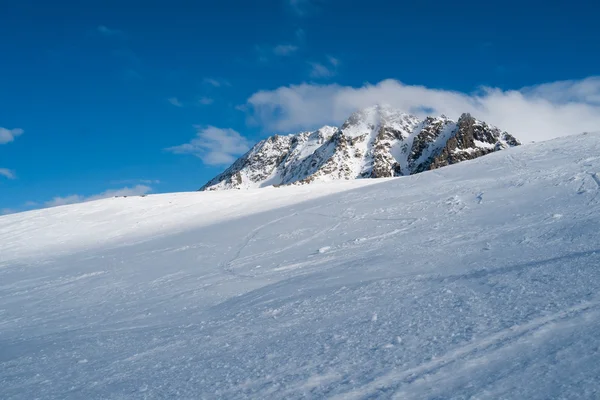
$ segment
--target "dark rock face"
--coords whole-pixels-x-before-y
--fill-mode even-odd
[[[410,154],[409,155],[409,162],[412,173],[417,173],[425,170],[430,160],[428,159],[423,160],[423,155],[429,155],[436,152],[435,146],[437,142],[444,139],[442,136],[443,133],[452,134],[451,130],[455,129],[455,123],[443,115],[439,118],[427,117],[423,123],[423,127],[419,133],[414,137]]]
[[[421,121],[417,118],[386,107],[376,106],[355,113],[339,128],[325,127],[313,132],[304,132],[294,135],[276,135],[260,142],[225,171],[206,184],[199,190],[216,190],[297,184],[345,179],[393,177],[418,173],[472,159],[506,148],[521,145],[513,136],[464,113],[456,122],[446,117],[428,117]]]
[[[365,177],[374,178],[379,178],[399,176],[402,174],[401,167],[400,165],[392,155],[391,150],[394,142],[403,140],[403,136],[401,131],[388,127],[381,127],[378,134],[375,139],[373,150],[373,163],[371,173]]]
[[[458,120],[456,133],[448,139],[447,143],[439,154],[432,158],[429,165],[425,165],[423,170],[430,169],[435,169],[467,160],[471,160],[496,151],[509,147],[515,146],[520,144],[514,137],[509,134],[487,124],[476,120],[469,114],[463,114]]]

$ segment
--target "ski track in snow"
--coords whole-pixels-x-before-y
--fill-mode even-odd
[[[588,173],[592,176],[591,177],[596,185],[594,196],[590,200],[588,203],[588,206],[594,203],[595,203],[599,193],[600,193],[600,178],[599,178],[597,173],[593,172],[595,173]]]
[[[600,301],[586,302],[548,316],[539,317],[520,325],[514,326],[491,335],[471,342],[467,345],[458,348],[431,361],[403,371],[393,371],[387,375],[381,377],[356,391],[349,392],[331,398],[335,400],[369,398],[378,392],[385,392],[393,386],[396,392],[404,384],[408,385],[421,379],[425,376],[434,374],[443,368],[452,367],[459,362],[468,364],[470,359],[481,357],[481,353],[488,352],[509,346],[514,342],[519,340],[525,336],[533,336],[537,330],[557,324],[576,317],[583,313],[595,311],[600,307]],[[410,393],[396,393],[396,397],[400,398],[404,395],[410,395]]]
[[[597,399],[600,395],[600,204],[596,201],[600,185],[600,134],[589,134],[519,147],[423,174],[375,182],[346,182],[260,191],[176,194],[114,199],[0,217],[0,399],[139,399],[158,398],[297,399],[301,398],[382,399]]]
[[[249,277],[242,274],[238,274],[230,265],[239,259],[242,252],[263,228],[281,221],[297,214],[291,214],[293,215],[281,217],[273,220],[254,229],[244,238],[242,244],[235,253],[234,257],[230,260],[226,262],[222,265],[222,269],[227,273],[235,277]]]
[[[596,172],[592,173],[591,172],[589,173],[594,181],[600,190],[600,178],[599,178],[597,173]]]

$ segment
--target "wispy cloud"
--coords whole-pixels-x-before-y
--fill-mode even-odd
[[[6,168],[0,168],[0,176],[9,179],[16,179],[16,175],[14,171]]]
[[[138,196],[147,194],[152,192],[153,188],[147,185],[138,184],[133,186],[107,190],[101,193],[87,196],[78,194],[74,194],[66,196],[58,196],[48,201],[43,202],[33,201],[28,201],[18,208],[4,209],[0,210],[0,215],[20,212],[40,208],[45,208],[80,203],[113,197],[130,196]],[[136,180],[139,182],[147,181],[148,184],[156,184],[160,182],[156,180]]]
[[[0,209],[0,215],[6,215],[15,213],[19,212],[19,210],[11,208],[4,208]]]
[[[300,17],[304,17],[318,9],[317,0],[284,0],[289,9],[296,15]]]
[[[299,42],[304,42],[305,38],[306,38],[306,34],[304,30],[305,29],[299,28],[297,30],[296,28],[295,34],[296,40]]]
[[[423,116],[425,110],[437,115],[444,114],[456,119],[461,113],[469,112],[478,118],[495,125],[525,141],[537,141],[587,131],[597,131],[600,124],[600,77],[591,77],[583,80],[554,82],[520,89],[507,91],[496,88],[483,88],[471,94],[405,84],[391,79],[359,87],[343,86],[335,84],[324,85],[314,84],[305,84],[286,86],[273,90],[259,91],[249,98],[245,106],[250,120],[261,125],[267,131],[287,132],[310,129],[327,124],[339,124],[355,110],[379,103],[386,103],[403,111]]]
[[[205,164],[214,166],[231,164],[240,155],[248,151],[250,147],[248,140],[233,129],[223,129],[211,126],[206,127],[197,127],[197,135],[189,142],[181,145],[168,148],[166,150],[176,154],[191,154],[201,159]]]
[[[264,64],[282,57],[289,57],[297,53],[304,44],[305,40],[305,30],[299,28],[294,31],[294,36],[282,43],[276,44],[256,44],[254,47],[258,62]]]
[[[311,68],[310,73],[311,78],[331,78],[337,74],[337,68],[341,62],[336,58],[328,55],[325,63],[313,62],[308,62]]]
[[[15,138],[23,134],[25,132],[21,129],[8,129],[0,127],[0,144],[4,144],[12,142],[16,139]]]
[[[230,87],[231,83],[228,81],[224,79],[216,78],[204,78],[203,83],[210,86],[215,87]]]
[[[207,97],[200,97],[202,98],[198,99],[198,104],[203,105],[209,105],[214,103],[214,99]]]
[[[269,46],[257,45],[255,45],[254,47],[257,55],[257,61],[262,64],[266,64],[267,63],[272,59],[273,53],[273,48]]]
[[[101,25],[97,27],[96,31],[103,36],[108,37],[116,37],[123,36],[123,31],[116,29],[109,28],[105,25]]]
[[[144,77],[137,71],[133,69],[129,68],[123,71],[122,74],[123,79],[127,81],[139,81],[144,79]]]
[[[167,101],[171,104],[176,107],[183,107],[183,103],[177,98],[175,97],[172,97],[167,99]]]
[[[122,179],[120,180],[116,180],[110,181],[111,186],[112,185],[133,185],[131,184],[138,185],[136,184],[153,185],[160,184],[161,181],[157,179]]]
[[[71,204],[80,203],[85,201],[85,197],[80,195],[68,195],[70,196],[60,197],[56,197],[51,200],[44,203],[45,208],[46,207],[52,207]]]
[[[275,46],[265,45],[255,45],[255,51],[258,57],[257,59],[259,63],[265,64],[277,58],[283,57],[287,57],[291,56],[296,53],[299,49],[298,45],[287,43],[276,45]]]
[[[308,62],[311,67],[310,76],[314,78],[330,77],[334,75],[335,75],[333,71],[323,64],[315,62]]]
[[[129,81],[139,81],[145,79],[145,74],[149,72],[143,61],[134,51],[127,47],[122,47],[121,43],[118,48],[111,51],[111,55],[122,64],[122,70],[121,74],[123,79]]]
[[[330,65],[334,66],[332,67],[337,67],[340,63],[339,59],[335,58],[336,57],[330,56],[328,54],[327,59]]]
[[[16,137],[20,136],[24,133],[23,129],[15,128],[17,129],[8,129],[0,127],[0,145],[10,143],[14,141]],[[9,179],[16,179],[16,175],[14,171],[6,168],[0,168],[0,176]]]
[[[111,189],[95,195],[86,196],[75,194],[63,197],[55,197],[51,200],[44,203],[44,207],[51,207],[85,202],[107,198],[118,196],[137,196],[146,194],[151,192],[152,190],[151,186],[141,185],[137,185],[132,187],[126,187],[118,189]]]
[[[214,99],[206,96],[202,96],[196,100],[196,105],[202,106],[206,106],[214,103]],[[175,97],[172,97],[166,100],[172,105],[180,108],[188,106],[193,104],[189,103],[185,103]]]
[[[298,50],[298,46],[290,44],[280,44],[282,45],[278,45],[273,48],[273,52],[275,55],[282,56],[288,56],[294,53]]]

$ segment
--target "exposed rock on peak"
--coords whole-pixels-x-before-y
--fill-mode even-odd
[[[384,105],[377,105],[353,113],[339,128],[326,126],[312,132],[303,132],[292,135],[274,135],[260,142],[225,171],[207,183],[199,190],[213,190],[250,188],[346,179],[390,177],[413,174],[476,158],[492,152],[519,145],[519,141],[509,134],[474,118],[469,114],[462,114],[456,122],[443,115],[439,117],[428,117],[423,120]]]

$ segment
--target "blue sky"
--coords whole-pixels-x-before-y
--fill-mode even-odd
[[[452,116],[467,111],[527,140],[538,140],[600,128],[600,29],[596,19],[600,9],[594,2],[564,1],[441,2],[427,1],[418,2],[315,0],[202,1],[62,0],[0,0],[0,199],[0,208],[4,213],[113,195],[196,190],[254,142],[272,133],[284,133],[342,122],[354,109],[382,102],[419,114],[423,109]]]

